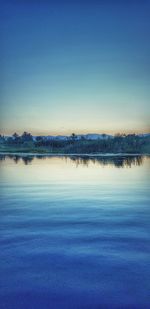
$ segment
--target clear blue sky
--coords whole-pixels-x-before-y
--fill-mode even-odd
[[[15,131],[19,133],[25,130],[35,134],[62,134],[94,132],[98,133],[135,132],[149,132],[150,74],[150,1],[118,0],[64,1],[14,0],[8,1],[1,1],[1,37],[2,47],[0,51],[1,55],[1,88],[1,132],[9,135]]]

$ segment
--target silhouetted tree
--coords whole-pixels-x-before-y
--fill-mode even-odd
[[[22,135],[21,138],[22,142],[29,142],[33,141],[33,138],[31,134],[25,131]]]
[[[13,141],[15,144],[20,144],[21,142],[21,138],[16,132],[12,135]]]
[[[72,141],[75,141],[77,138],[76,134],[74,133],[72,133],[71,137]]]

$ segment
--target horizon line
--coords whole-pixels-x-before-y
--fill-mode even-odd
[[[119,134],[123,135],[136,134],[134,135],[143,134],[150,134],[150,130],[148,131],[129,131],[127,132],[123,131],[109,132],[89,132],[77,133],[74,131],[72,131],[69,133],[64,134],[60,132],[61,133],[47,133],[41,132],[37,133],[33,132],[29,130],[28,131],[24,130],[20,132],[18,129],[19,133],[18,132],[14,130],[14,132],[8,133],[0,133],[0,135],[5,136],[11,136],[15,133],[19,134],[17,135],[21,135],[25,132],[29,133],[33,136],[69,136],[73,134],[78,135],[89,135],[87,134],[94,135],[115,135]]]

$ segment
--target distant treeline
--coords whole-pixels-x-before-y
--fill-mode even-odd
[[[84,136],[79,139],[74,133],[66,140],[59,140],[54,138],[52,139],[47,139],[41,136],[33,137],[29,132],[25,132],[20,136],[15,132],[11,137],[5,137],[0,135],[0,145],[1,150],[10,149],[15,149],[17,152],[20,149],[30,151],[57,153],[65,153],[63,154],[76,153],[78,154],[83,153],[134,153],[150,153],[150,135],[143,135],[143,136],[132,134],[124,135],[118,134],[113,137],[102,138],[96,140],[92,140],[84,138]]]

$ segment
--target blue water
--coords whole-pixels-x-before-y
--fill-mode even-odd
[[[150,232],[149,175],[149,158],[132,158],[95,160],[60,158],[33,158],[24,159],[16,157],[1,157],[0,167],[1,173],[0,192],[1,196],[0,221],[0,308],[14,309],[49,308],[150,308],[150,246],[149,242]]]

